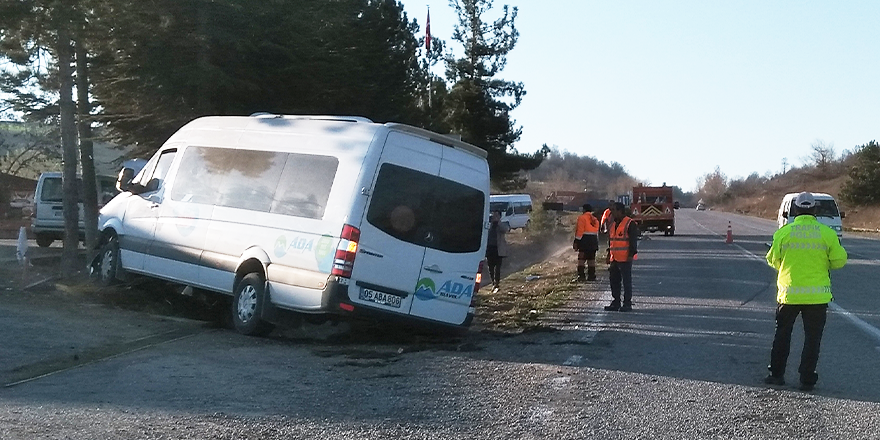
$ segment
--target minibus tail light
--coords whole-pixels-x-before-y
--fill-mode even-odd
[[[478,270],[476,274],[474,288],[473,291],[475,295],[479,290],[481,286],[482,278],[482,273],[484,269],[484,260],[481,260],[479,264]]]
[[[345,224],[343,227],[339,243],[335,252],[334,261],[331,274],[348,278],[351,277],[352,269],[357,251],[360,234],[360,230],[353,226]]]

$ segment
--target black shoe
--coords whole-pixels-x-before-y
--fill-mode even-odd
[[[620,307],[619,311],[623,312],[627,312],[632,311],[632,305],[630,304],[624,304],[624,305]]]
[[[813,391],[814,387],[814,384],[806,383],[801,382],[799,388],[802,391],[808,392]]]
[[[784,377],[780,376],[775,376],[771,374],[767,376],[764,380],[765,385],[766,384],[773,385],[778,385],[780,386],[785,384]]]
[[[612,303],[608,306],[606,306],[605,305],[604,310],[609,311],[618,311],[620,310],[620,306],[618,304]]]
[[[594,275],[591,275],[586,278],[586,281],[594,281],[598,278]]]
[[[574,279],[571,281],[575,283],[584,282],[586,281],[586,278],[582,276],[579,276]]]

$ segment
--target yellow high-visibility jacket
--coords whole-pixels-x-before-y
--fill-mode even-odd
[[[833,229],[818,222],[813,215],[798,215],[794,220],[774,233],[772,245],[766,256],[767,263],[778,271],[777,284],[777,303],[782,304],[826,304],[832,300],[832,294],[829,270],[842,268],[847,263],[847,253],[840,243],[836,233]]]

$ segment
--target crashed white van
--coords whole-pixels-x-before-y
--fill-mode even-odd
[[[842,218],[845,218],[845,213],[839,210],[838,206],[833,196],[823,193],[812,193],[816,202],[816,217],[819,222],[832,228],[837,234],[838,238],[842,238]],[[784,196],[779,207],[777,218],[777,225],[779,229],[794,218],[793,203],[799,193],[789,193]]]
[[[250,117],[205,117],[194,120],[172,135],[133,180],[121,172],[119,185],[125,190],[102,209],[99,222],[103,245],[93,269],[106,284],[131,273],[163,279],[193,288],[233,295],[232,316],[237,330],[248,335],[271,332],[275,307],[310,314],[380,314],[455,326],[468,326],[473,315],[472,301],[478,288],[488,226],[489,174],[485,151],[461,141],[418,128],[395,123],[379,124],[360,117],[325,117],[258,114]]]

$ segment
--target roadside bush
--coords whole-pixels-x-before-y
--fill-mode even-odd
[[[552,236],[566,229],[564,221],[566,214],[555,211],[546,211],[539,205],[534,207],[530,216],[530,220],[527,234],[530,238],[535,240]]]

